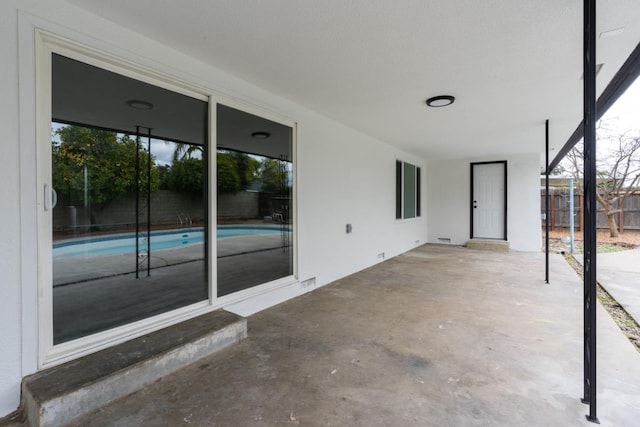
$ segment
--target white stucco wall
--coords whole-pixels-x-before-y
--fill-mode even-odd
[[[38,370],[37,234],[36,229],[35,103],[33,30],[37,27],[193,84],[244,100],[297,121],[299,125],[297,153],[298,175],[298,271],[301,281],[315,276],[317,287],[379,262],[378,254],[384,252],[387,259],[427,241],[427,192],[424,184],[422,195],[422,218],[406,221],[395,221],[395,158],[414,163],[422,168],[423,177],[427,177],[427,165],[423,160],[402,152],[386,142],[379,141],[173,50],[59,1],[3,0],[0,4],[0,136],[0,191],[4,215],[0,224],[0,270],[2,274],[2,307],[0,317],[0,417],[16,409],[19,402],[19,385],[22,377]],[[346,223],[353,224],[353,233],[345,234]]]
[[[20,195],[17,189],[20,181],[19,158],[18,106],[17,27],[17,15],[10,2],[1,2],[0,7],[0,80],[0,157],[2,163],[0,170],[0,197],[3,209],[2,219],[0,223],[0,271],[2,275],[0,282],[0,417],[16,408],[19,396],[19,383],[22,371],[21,311],[20,224]]]
[[[462,159],[428,162],[427,186],[429,243],[442,243],[439,238],[451,239],[451,244],[461,245],[468,241],[470,230],[470,164],[474,162],[497,161],[507,160],[507,236],[511,250],[522,251],[541,251],[540,182],[540,169],[538,153],[527,155],[502,156],[498,158]]]
[[[387,259],[416,246],[416,239],[425,244],[427,232],[425,216],[418,220],[395,222],[395,158],[407,160],[424,167],[423,162],[388,145],[378,146],[373,151],[370,138],[335,123],[330,124],[315,120],[299,128],[299,237],[300,241],[299,264],[302,281],[306,278],[303,272],[312,273],[320,283],[325,283],[367,267],[379,261],[377,255],[384,252]],[[352,233],[346,234],[345,227],[348,222],[354,227]],[[323,171],[322,162],[327,169]]]

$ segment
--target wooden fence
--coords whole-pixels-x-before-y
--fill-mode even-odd
[[[570,224],[570,212],[569,189],[550,189],[550,211],[549,220],[550,229],[561,228],[568,228]],[[640,230],[640,194],[635,193],[625,198],[621,211],[616,216],[616,222],[621,232],[626,229],[631,230]],[[583,226],[583,219],[582,212],[584,208],[584,200],[582,195],[574,194],[574,221],[576,230],[582,230]],[[608,229],[608,224],[606,216],[598,203],[597,224],[597,228]],[[544,217],[546,205],[545,189],[541,189],[541,211],[544,225]]]

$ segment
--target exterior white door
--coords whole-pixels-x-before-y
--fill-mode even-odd
[[[471,165],[472,179],[472,205],[471,209],[472,221],[472,228],[471,237],[476,238],[495,239],[506,240],[506,162],[497,162],[495,163],[479,163]]]

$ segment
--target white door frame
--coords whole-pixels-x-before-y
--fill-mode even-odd
[[[504,180],[504,198],[503,200],[504,214],[502,231],[502,235],[497,238],[507,241],[507,167],[507,160],[501,161],[475,162],[470,163],[470,239],[477,238],[482,238],[486,236],[475,236],[474,229],[474,214],[476,203],[475,205],[474,182],[474,168],[477,166],[499,164],[503,164]]]

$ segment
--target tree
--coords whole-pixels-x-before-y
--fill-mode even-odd
[[[245,153],[233,151],[233,152],[228,153],[235,162],[240,180],[240,187],[244,190],[248,188],[256,179],[256,173],[259,167],[259,161]]]
[[[175,145],[175,150],[173,154],[173,160],[182,160],[193,157],[194,153],[197,153],[200,158],[204,152],[204,147],[200,145],[196,144],[182,143],[170,143]]]
[[[242,189],[241,179],[236,162],[232,155],[226,152],[217,152],[217,185],[219,193],[234,193]]]
[[[146,195],[148,180],[151,179],[151,192],[156,191],[159,186],[159,174],[152,156],[150,178],[147,172],[149,168],[147,150],[143,149],[138,153],[135,141],[126,135],[119,135],[114,132],[77,126],[65,126],[58,129],[53,134],[60,139],[52,141],[53,186],[63,195],[67,195],[69,201],[101,205],[116,197],[136,191],[136,156],[138,156],[140,172],[139,185],[140,192]]]
[[[157,165],[158,172],[159,176],[159,189],[162,190],[169,190],[169,179],[171,171],[171,166],[169,165],[163,164],[165,165]]]
[[[259,180],[259,176],[261,164],[261,162],[253,156],[248,156],[248,166],[246,171],[247,179],[247,187],[248,187],[255,182]]]
[[[265,158],[260,162],[259,175],[259,179],[262,184],[262,192],[280,195],[286,195],[289,191],[289,177],[287,168],[285,162],[275,159],[269,158]]]
[[[168,189],[185,193],[198,194],[202,194],[204,188],[205,176],[204,163],[202,159],[186,157],[188,158],[178,159],[174,160],[167,174],[167,185]]]
[[[637,189],[640,179],[640,136],[626,132],[621,134],[613,132],[605,126],[599,125],[597,136],[597,142],[600,149],[597,158],[597,172],[596,199],[602,207],[607,219],[611,238],[619,235],[615,215],[621,211],[625,198]],[[581,141],[569,152],[563,161],[566,165],[566,170],[572,174],[578,184],[578,192],[583,193],[582,183],[583,171],[583,145]]]

